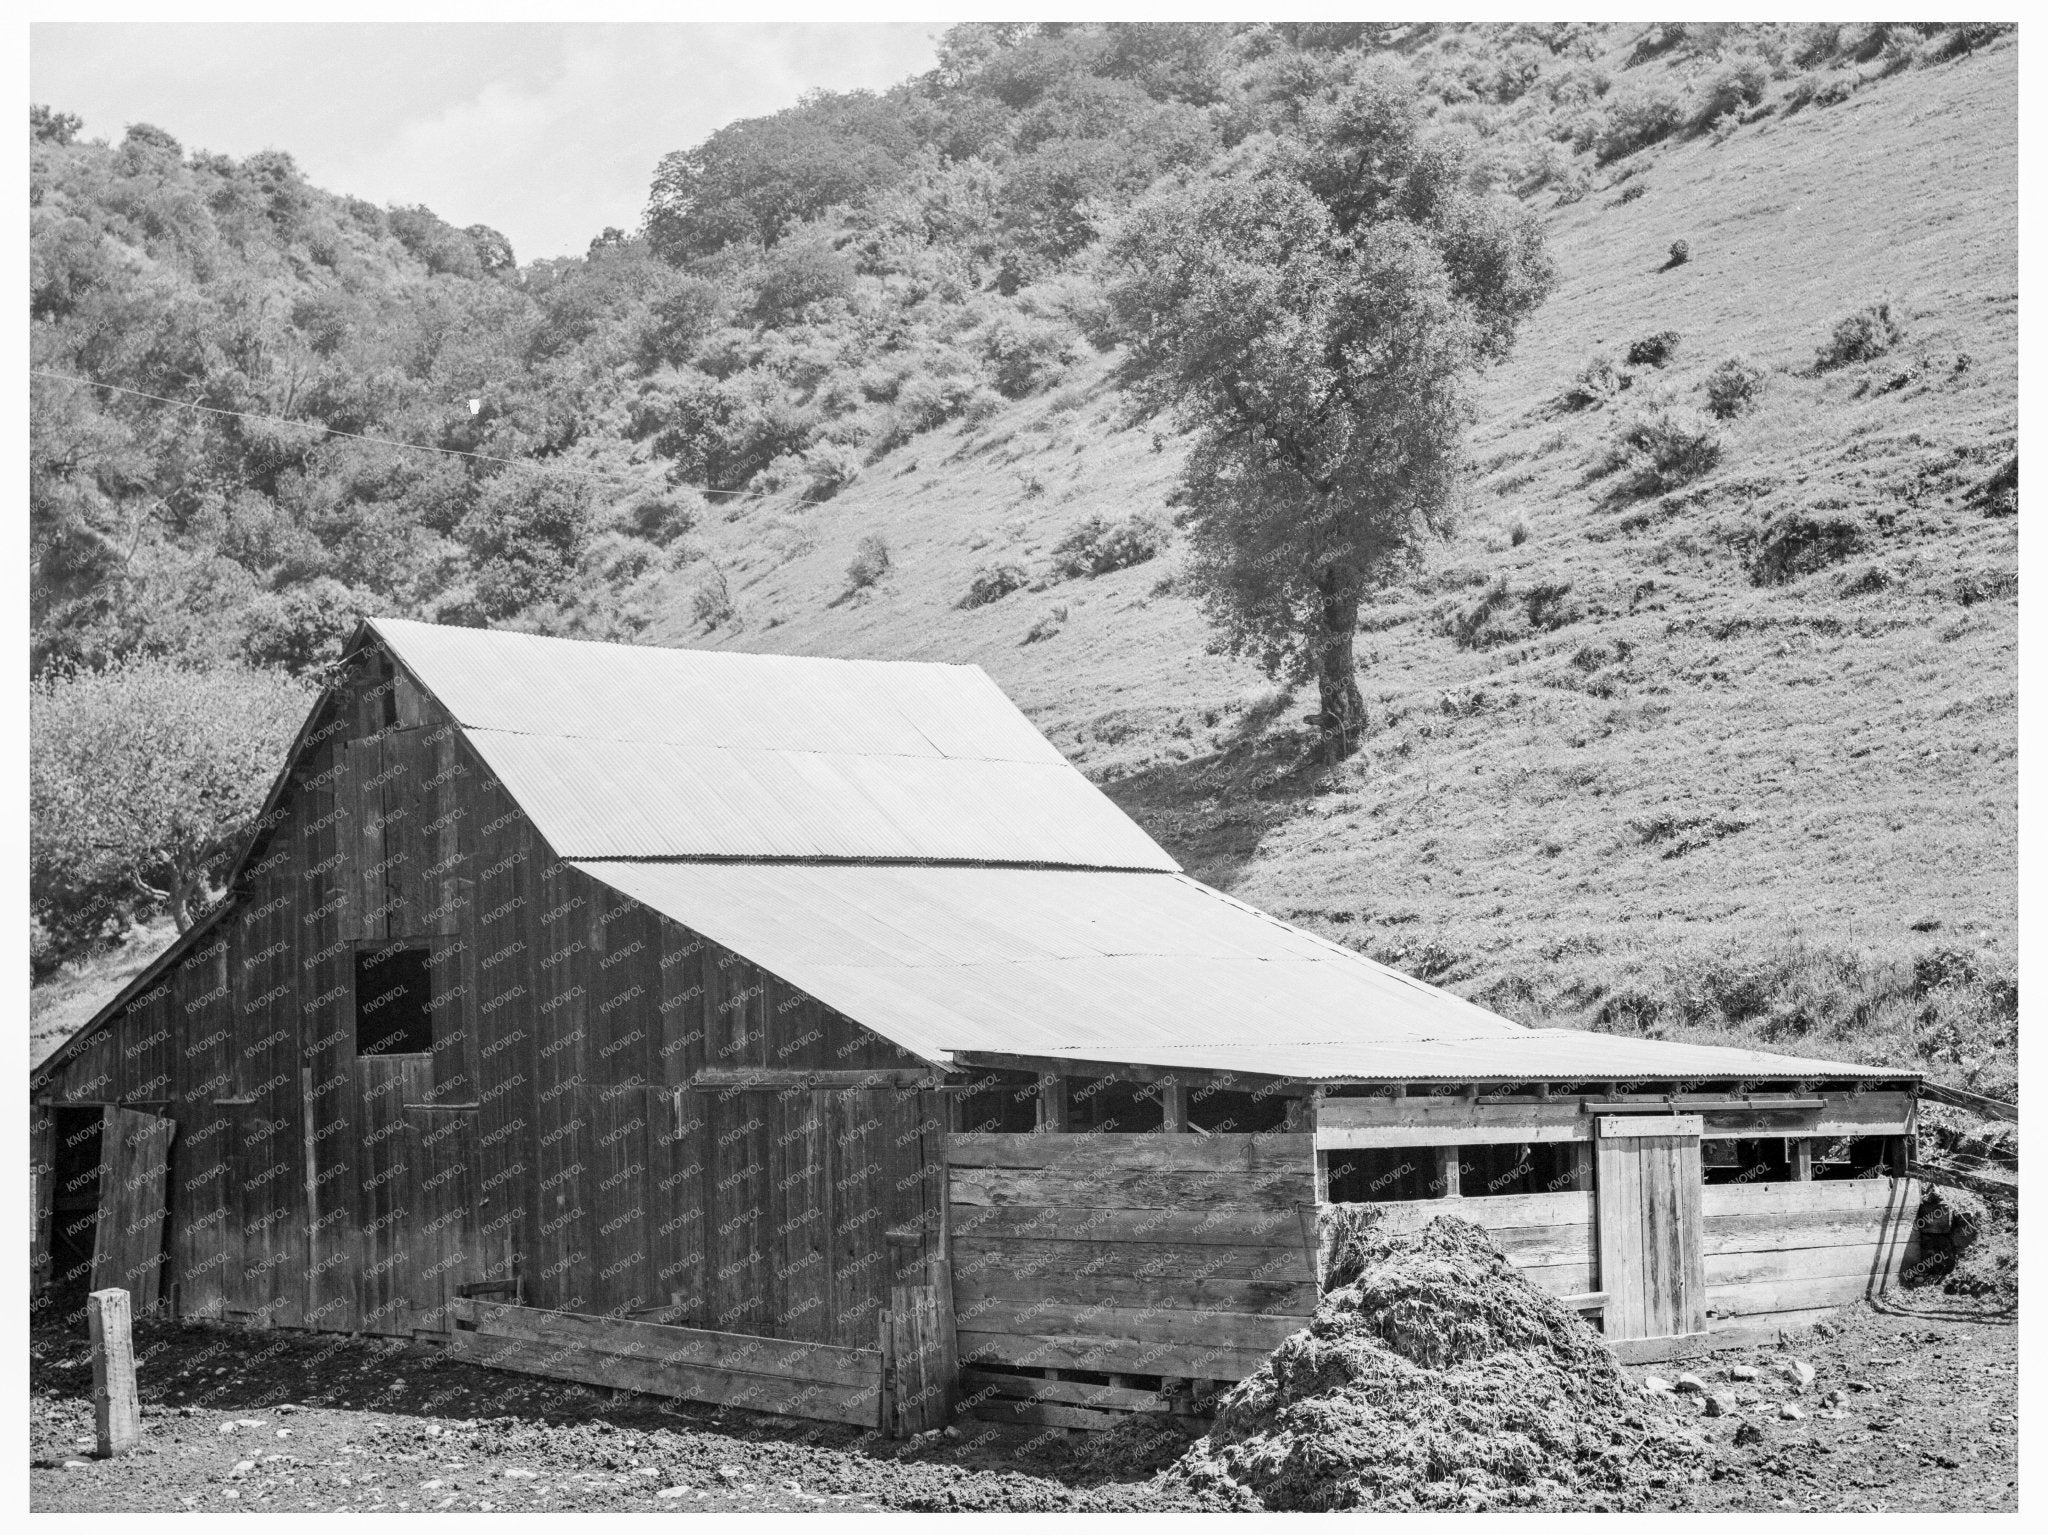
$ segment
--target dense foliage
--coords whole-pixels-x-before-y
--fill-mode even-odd
[[[1939,55],[1956,29],[1900,27],[1268,24],[961,25],[945,35],[937,69],[883,93],[812,94],[783,113],[735,124],[661,159],[640,229],[600,231],[582,256],[520,263],[500,233],[313,188],[287,154],[212,155],[142,123],[109,142],[55,104],[31,109],[31,667],[37,673],[157,655],[183,666],[315,673],[362,611],[628,639],[659,618],[714,627],[737,621],[725,573],[699,542],[706,518],[760,519],[758,545],[784,537],[786,503],[827,499],[896,445],[1053,385],[1083,350],[1142,338],[1143,323],[1106,302],[1104,261],[1136,206],[1138,225],[1204,186],[1286,203],[1239,207],[1245,217],[1301,218],[1322,260],[1351,217],[1318,165],[1342,169],[1343,95],[1374,61],[1402,75],[1416,154],[1448,207],[1478,206],[1490,195],[1582,197],[1596,161],[1745,112],[1761,78],[1803,78],[1802,102],[1834,100],[1842,70]],[[1369,263],[1401,263],[1447,247],[1433,234],[1419,246],[1370,240]],[[1415,410],[1449,410],[1449,392],[1423,393]]]

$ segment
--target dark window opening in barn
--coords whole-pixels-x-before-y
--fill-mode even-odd
[[[1755,1139],[1714,1138],[1702,1141],[1702,1169],[1704,1184],[1713,1185],[1792,1181],[1793,1176],[1790,1142],[1780,1136]]]
[[[1188,1115],[1190,1126],[1212,1134],[1244,1134],[1277,1132],[1285,1128],[1290,1098],[1276,1092],[1262,1095],[1252,1091],[1194,1086],[1188,1092]]]
[[[1160,1131],[1163,1121],[1163,1107],[1149,1084],[1130,1083],[1111,1076],[1091,1079],[1070,1078],[1067,1095],[1068,1127],[1069,1131],[1107,1133],[1139,1133]]]
[[[397,944],[357,950],[355,984],[356,1044],[358,1057],[430,1052],[432,1043],[431,978],[428,947]]]
[[[960,1094],[959,1130],[971,1133],[1030,1133],[1036,1130],[1038,1091],[1036,1077],[1011,1082],[979,1082]]]
[[[1887,1154],[1892,1137],[1848,1137],[1836,1140],[1814,1139],[1811,1143],[1811,1178],[1816,1181],[1879,1177],[1887,1174]]]
[[[1332,1203],[1381,1203],[1439,1198],[1445,1192],[1438,1173],[1440,1149],[1428,1147],[1401,1147],[1332,1151],[1327,1154],[1327,1198]]]
[[[1580,1143],[1567,1140],[1526,1144],[1492,1144],[1461,1147],[1460,1193],[1464,1198],[1588,1191],[1590,1159],[1580,1153]]]
[[[100,1194],[102,1107],[55,1107],[52,1120],[54,1147],[49,1239],[49,1300],[60,1318],[82,1310],[90,1287]]]

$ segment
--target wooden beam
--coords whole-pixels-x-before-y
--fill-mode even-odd
[[[1962,1189],[1990,1199],[2017,1204],[2017,1183],[2008,1183],[1953,1169],[1937,1167],[1909,1160],[1906,1166],[1907,1175],[1925,1182]]]
[[[1162,1131],[1170,1133],[1185,1133],[1189,1130],[1188,1115],[1188,1090],[1185,1082],[1159,1083],[1158,1091],[1162,1110]]]
[[[1798,1138],[1788,1142],[1792,1181],[1803,1182],[1812,1181],[1812,1159],[1813,1141],[1808,1138]]]
[[[1982,1095],[1932,1082],[1922,1082],[1919,1087],[1919,1096],[1925,1099],[1972,1111],[1983,1116],[2016,1122],[2018,1117],[2016,1105]]]
[[[116,1288],[92,1292],[88,1297],[88,1314],[93,1376],[98,1455],[105,1457],[124,1455],[136,1450],[141,1440],[141,1424],[132,1341],[129,1292]]]
[[[1066,1077],[1055,1073],[1041,1073],[1038,1080],[1038,1114],[1037,1129],[1042,1133],[1063,1133],[1069,1128],[1069,1116]]]
[[[1445,1199],[1461,1199],[1461,1166],[1460,1159],[1461,1147],[1450,1145],[1435,1148],[1436,1162],[1436,1183]]]
[[[823,1070],[735,1067],[718,1067],[699,1070],[688,1085],[696,1091],[818,1089],[926,1088],[938,1085],[938,1071],[919,1068],[878,1068],[862,1070]]]

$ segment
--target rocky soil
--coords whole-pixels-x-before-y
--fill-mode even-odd
[[[898,1444],[861,1432],[531,1379],[446,1361],[430,1346],[178,1324],[142,1324],[137,1336],[146,1441],[142,1454],[104,1463],[94,1458],[90,1371],[84,1335],[44,1328],[31,1335],[30,1502],[35,1511],[546,1511],[1106,1510],[1204,1506],[1190,1493],[1167,1495],[1154,1473],[1183,1446],[1172,1434],[1109,1445],[1087,1435],[965,1422],[959,1436]],[[1625,1370],[1646,1419],[1704,1440],[1701,1473],[1647,1489],[1637,1507],[1677,1509],[1949,1510],[2017,1508],[2017,1314],[1933,1296],[1918,1310],[1844,1309],[1834,1324],[1778,1347],[1736,1350],[1688,1364]],[[1706,1391],[1645,1389],[1651,1375],[1675,1387],[1690,1372]],[[1733,1412],[1707,1406],[1714,1394],[1732,1396]],[[1802,1387],[1794,1360],[1814,1371]]]

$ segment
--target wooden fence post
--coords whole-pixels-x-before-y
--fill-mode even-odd
[[[87,1299],[93,1371],[98,1455],[108,1457],[129,1453],[140,1444],[141,1428],[132,1342],[129,1292],[120,1288],[92,1292]]]

